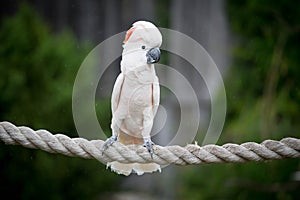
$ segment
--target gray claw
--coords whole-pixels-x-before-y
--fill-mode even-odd
[[[102,153],[110,147],[113,143],[117,141],[117,136],[112,136],[106,140],[102,148]]]
[[[156,145],[150,140],[145,140],[144,145],[143,146],[147,149],[151,156],[152,159],[153,157],[153,145]]]

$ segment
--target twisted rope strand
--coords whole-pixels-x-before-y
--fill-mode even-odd
[[[18,127],[8,122],[0,122],[0,138],[5,144],[16,145],[21,145],[28,148],[39,149],[52,153],[62,154],[68,156],[79,157],[87,159],[96,159],[104,163],[115,161],[126,163],[145,163],[154,162],[161,165],[173,164],[180,165],[191,165],[209,163],[242,163],[252,161],[260,161],[281,159],[288,158],[300,158],[300,139],[292,138],[284,138],[280,141],[270,140],[265,140],[260,144],[253,142],[244,143],[240,145],[228,143],[221,146],[215,145],[207,145],[201,147],[195,144],[190,144],[185,147],[175,146],[168,146],[164,147],[157,145],[154,146],[154,153],[152,158],[146,149],[140,145],[131,145],[125,146],[118,142],[115,143],[104,152],[101,151],[104,141],[100,140],[93,140],[89,141],[83,138],[71,138],[62,134],[52,134],[45,130],[39,130],[35,131],[27,127],[22,126]]]

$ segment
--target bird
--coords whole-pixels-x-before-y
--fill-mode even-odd
[[[152,156],[154,143],[152,142],[150,133],[153,125],[153,121],[158,109],[160,98],[160,90],[159,81],[155,71],[154,64],[160,60],[160,47],[162,43],[162,36],[159,30],[153,23],[146,21],[136,21],[126,33],[123,43],[123,47],[122,58],[120,64],[121,72],[118,76],[115,82],[112,93],[111,102],[112,118],[111,122],[112,136],[105,141],[102,150],[103,152],[117,141],[125,145],[143,145]],[[127,176],[133,173],[141,175],[158,171],[161,172],[160,164],[152,163],[121,163],[117,161],[107,162],[107,167],[110,167],[112,171]]]

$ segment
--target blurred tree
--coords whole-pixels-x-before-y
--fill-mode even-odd
[[[232,28],[237,37],[236,46],[234,50],[234,62],[225,83],[228,100],[228,106],[227,119],[223,133],[220,139],[220,143],[230,142],[239,143],[247,141],[261,141],[265,139],[279,139],[290,136],[300,138],[300,126],[299,122],[300,116],[300,67],[300,53],[299,49],[300,39],[300,7],[299,2],[275,1],[266,1],[250,0],[246,1],[230,0],[228,4],[228,11]],[[190,167],[181,171],[185,179],[182,185],[180,195],[192,199],[298,199],[300,194],[300,183],[293,178],[295,172],[300,170],[300,163],[298,159],[287,159],[289,160],[274,161],[265,163],[231,164],[213,165],[198,167]]]
[[[284,136],[300,136],[300,126],[298,122],[299,117],[300,95],[299,91],[300,81],[298,77],[300,73],[299,66],[299,58],[300,14],[300,7],[284,1],[278,1],[274,3],[270,1],[254,1],[248,2],[230,1],[229,10],[233,30],[241,36],[239,44],[235,50],[235,57],[236,61],[228,80],[228,90],[229,108],[231,108],[228,113],[232,120],[236,120],[236,123],[232,123],[231,131],[235,132],[236,137],[248,138],[234,130],[234,126],[240,128],[244,127],[243,133],[247,135],[252,135],[260,140],[270,138],[278,139]],[[258,134],[253,135],[254,131]],[[251,126],[253,130],[249,129]]]
[[[37,129],[41,128],[51,130],[51,132],[62,132],[72,134],[69,136],[76,136],[72,115],[72,88],[76,73],[88,49],[86,45],[78,44],[70,32],[65,32],[56,36],[52,35],[47,26],[42,22],[37,14],[28,6],[22,5],[16,16],[3,20],[0,29],[0,39],[1,43],[0,50],[0,120],[10,121],[18,125],[25,125]],[[7,195],[12,199],[30,199],[34,198],[53,199],[88,199],[95,198],[102,192],[108,192],[114,183],[114,176],[105,170],[105,166],[96,161],[90,161],[49,154],[41,151],[12,146],[7,146],[0,143],[0,171],[1,181],[0,186],[3,197]],[[105,104],[105,109],[110,106]],[[100,105],[97,109],[102,109]]]

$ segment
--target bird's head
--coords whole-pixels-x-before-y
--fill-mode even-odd
[[[124,52],[141,51],[145,52],[147,63],[150,64],[158,62],[160,58],[160,52],[159,47],[161,46],[162,40],[162,36],[160,32],[157,27],[153,24],[149,22],[145,21],[136,21],[132,26],[126,33],[125,40],[124,38],[123,44]]]

